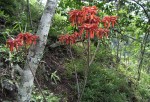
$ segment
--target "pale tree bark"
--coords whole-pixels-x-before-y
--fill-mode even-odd
[[[55,12],[56,7],[58,3],[58,0],[47,0],[47,3],[44,10],[40,23],[38,29],[37,34],[39,37],[39,39],[36,45],[32,45],[30,49],[29,50],[26,63],[25,63],[24,67],[21,72],[21,76],[20,83],[18,85],[18,98],[17,102],[30,102],[32,89],[34,80],[34,78],[33,74],[35,75],[39,62],[41,59],[42,58],[44,49],[47,42],[48,33],[51,25],[51,21],[53,16]],[[32,69],[32,73],[31,71]]]

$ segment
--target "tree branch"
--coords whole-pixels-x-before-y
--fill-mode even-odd
[[[141,7],[143,7],[141,8],[145,11],[144,12],[148,19],[148,22],[150,22],[150,18],[148,13],[142,4],[141,5],[138,1],[134,0],[131,0],[133,1]]]
[[[77,69],[75,63],[73,62],[74,58],[73,54],[72,53],[71,46],[69,46],[69,49],[68,49],[70,53],[71,57],[71,61],[73,64],[74,69],[75,71],[75,75],[77,88],[78,99],[77,102],[81,101],[79,100],[80,98],[80,89],[78,77]]]
[[[97,52],[99,48],[100,42],[100,40],[98,40],[98,43],[95,51],[93,56],[92,57],[91,62],[90,60],[89,67],[91,65],[95,58]]]
[[[27,0],[27,11],[29,19],[31,29],[33,30],[32,17],[31,16],[30,5],[29,0]]]

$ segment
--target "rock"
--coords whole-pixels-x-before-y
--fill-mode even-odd
[[[2,84],[2,88],[5,89],[9,90],[10,91],[16,90],[16,84],[15,86],[11,80],[5,80],[7,79],[1,81],[3,82],[0,84]]]

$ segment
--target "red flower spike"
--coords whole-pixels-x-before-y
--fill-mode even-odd
[[[94,31],[90,30],[86,30],[85,38],[88,39],[89,35],[92,40],[94,37]]]
[[[24,34],[23,33],[19,33],[17,36],[17,38],[23,40],[24,38]]]
[[[27,32],[28,33],[22,34],[24,33],[17,34],[19,35],[15,38],[17,39],[8,39],[6,43],[7,44],[7,48],[8,46],[11,52],[14,50],[14,47],[17,51],[19,47],[24,45],[27,46],[25,45],[29,45],[33,44],[31,43],[36,44],[36,41],[39,37],[35,35],[33,35]]]
[[[79,28],[84,28],[86,30],[95,30],[99,27],[98,26],[97,24],[85,24],[87,23],[83,24],[82,26],[79,26]]]
[[[10,51],[12,52],[14,48],[14,40],[12,39],[8,39],[6,43],[7,47],[9,47]]]
[[[108,33],[109,31],[110,30],[106,29],[99,28],[96,33],[96,36],[101,39],[104,37],[102,36],[104,36],[108,37]]]
[[[62,35],[59,37],[59,41],[62,43],[64,43],[68,45],[69,44],[74,44],[79,37],[81,37],[78,35],[80,34],[76,32],[71,35],[67,34],[66,35]]]
[[[100,21],[99,17],[95,16],[96,13],[97,15],[97,7],[95,6],[91,6],[93,7],[83,7],[82,10],[73,10],[69,12],[70,18],[70,22],[71,20],[72,26],[78,25],[77,26],[82,24],[85,23],[99,23]]]
[[[109,30],[108,29],[104,29],[104,33],[106,37],[107,38],[108,38],[108,34]]]
[[[82,29],[86,30],[86,38],[88,38],[88,31],[90,34],[89,33],[90,37],[90,38],[94,38],[94,32],[97,30],[98,26],[97,24],[84,24],[78,28],[82,28],[80,29],[84,30]],[[83,31],[82,30],[82,32],[83,32]]]
[[[114,26],[117,22],[116,23],[117,19],[117,16],[112,16],[111,15],[110,20],[113,28]]]
[[[95,34],[98,38],[102,39],[105,35],[105,37],[108,37],[108,34],[109,30],[108,29],[112,26],[113,28],[116,23],[117,19],[117,17],[115,16],[105,16],[102,20],[97,16],[96,15],[98,10],[96,6],[92,6],[90,7],[82,7],[82,9],[80,10],[73,10],[69,12],[70,17],[70,21],[72,25],[72,26],[76,26],[77,27],[79,31],[74,33],[71,35],[64,35],[59,37],[59,41],[63,43],[69,44],[73,44],[75,43],[77,39],[82,39],[82,37],[86,38],[86,39],[90,37],[91,39],[95,37]],[[102,22],[103,22],[104,26],[105,29],[99,28],[99,23]],[[84,34],[85,36],[82,35]]]
[[[104,32],[105,31],[101,28],[99,28],[96,33],[96,36],[101,39],[102,39]]]
[[[79,27],[79,36],[82,37],[82,35],[84,32],[84,28],[83,27]]]
[[[104,24],[105,29],[106,28],[110,28],[110,22],[112,25],[113,28],[114,26],[115,25],[117,20],[117,16],[105,16],[102,21]]]
[[[32,44],[32,35],[31,34],[27,32],[27,33],[24,34],[24,41],[27,46],[31,44]]]
[[[74,44],[76,41],[75,37],[76,36],[72,35],[68,37],[70,37],[70,44]]]
[[[21,47],[23,44],[20,39],[14,39],[14,46],[16,49],[17,51],[20,45]]]
[[[16,50],[18,50],[18,47],[21,46],[22,46],[21,40],[19,39],[8,39],[6,43],[7,47],[9,47],[10,51],[12,52],[14,49],[15,46]]]
[[[37,40],[39,37],[40,36],[33,35],[31,36],[33,44],[35,45]]]
[[[94,31],[90,30],[90,38],[94,38]]]
[[[83,17],[82,12],[81,10],[73,10],[69,12],[70,18],[70,22],[72,23],[72,27],[73,26],[77,24],[78,25],[82,23],[83,22],[82,15]]]
[[[97,14],[97,7],[95,6],[91,6],[93,7],[82,7],[82,11],[83,11],[90,14],[95,14],[93,15]]]
[[[85,37],[87,40],[89,35],[88,31],[86,31]]]
[[[89,15],[85,21],[85,23],[87,23],[94,24],[92,23],[99,24],[100,22],[100,18],[94,15],[91,15],[90,17]]]
[[[108,29],[109,27],[110,29],[110,16],[105,16],[102,20],[103,24],[104,22],[104,27]]]
[[[66,36],[67,35],[61,35],[59,38],[59,42],[64,43]]]

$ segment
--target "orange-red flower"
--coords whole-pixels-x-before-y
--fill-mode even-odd
[[[72,24],[72,26],[82,24],[83,20],[82,17],[83,17],[82,13],[84,13],[80,10],[73,10],[69,12],[70,17],[70,21]]]
[[[110,20],[110,16],[105,16],[102,20],[103,24],[104,22],[104,27],[107,28],[111,27],[110,26],[110,22],[111,24]]]
[[[22,43],[20,39],[8,39],[6,43],[7,47],[9,47],[10,51],[12,52],[14,49],[15,46],[16,50],[18,50],[18,47],[23,45],[22,44]]]
[[[113,28],[114,26],[117,22],[116,22],[118,17],[116,16],[111,16],[110,19],[110,21],[112,25]]]
[[[100,22],[100,18],[99,17],[95,15],[91,15],[90,17],[89,15],[85,21],[85,23],[94,24],[92,23],[99,24]]]
[[[64,43],[69,42],[67,40],[69,36],[69,34],[64,34],[66,35],[61,35],[59,38],[59,42]]]
[[[83,24],[83,25],[79,27],[82,32],[79,33],[83,33],[85,29],[86,33],[86,37],[87,39],[89,35],[91,37],[89,38],[94,38],[94,32],[97,30],[98,26],[97,24]]]
[[[70,20],[72,24],[72,26],[77,25],[78,26],[83,24],[84,23],[97,23],[97,25],[100,21],[99,17],[96,16],[97,12],[97,7],[95,6],[91,6],[93,7],[84,7],[80,10],[73,10],[69,12],[70,18]]]
[[[19,39],[24,43],[27,45],[31,45],[32,43],[35,44],[36,44],[36,41],[38,38],[39,37],[30,33],[26,32],[27,33],[22,34],[24,33],[20,33],[17,37]]]
[[[6,43],[7,47],[9,47],[10,51],[12,52],[14,48],[15,44],[14,40],[12,39],[8,39]]]
[[[96,16],[98,9],[96,6],[87,7],[83,6],[81,10],[73,10],[69,12],[70,20],[70,21],[72,25],[72,26],[76,26],[78,28],[78,32],[76,32],[71,35],[67,34],[68,35],[63,35],[59,37],[59,41],[63,43],[70,44],[71,44],[75,43],[77,39],[82,39],[82,37],[87,38],[85,39],[90,38],[91,38],[91,39],[95,37],[95,34],[98,38],[102,39],[105,35],[105,37],[108,37],[108,34],[109,30],[108,30],[111,26],[114,27],[114,26],[117,22],[117,17],[115,16],[107,16],[103,17],[102,21],[97,15]],[[99,28],[99,24],[102,22],[104,24],[104,28]]]
[[[22,34],[24,33],[17,34],[19,35],[15,38],[17,39],[8,39],[6,43],[7,44],[7,48],[8,46],[11,52],[14,50],[14,47],[17,51],[19,46],[24,46],[22,45],[28,46],[32,44],[32,43],[35,44],[36,44],[36,40],[38,39],[38,36],[34,35],[31,34],[27,32],[27,33]]]
[[[85,7],[82,7],[82,11],[85,12],[86,12],[86,15],[88,13],[92,15],[93,13],[94,15],[97,14],[97,7],[95,6],[87,7],[83,6]]]
[[[109,37],[108,36],[108,34],[109,30],[107,29],[99,28],[96,33],[96,36],[101,39],[103,38],[103,36]]]
[[[32,35],[31,38],[32,41],[35,46],[37,40],[39,37],[40,36]]]
[[[77,39],[81,37],[79,33],[76,32],[71,35],[67,34],[65,35],[61,35],[59,38],[59,42],[67,44],[74,44],[75,43]]]
[[[103,24],[104,22],[104,27],[106,28],[110,28],[110,25],[111,23],[113,28],[114,26],[115,25],[117,20],[117,16],[105,16],[102,20]]]

